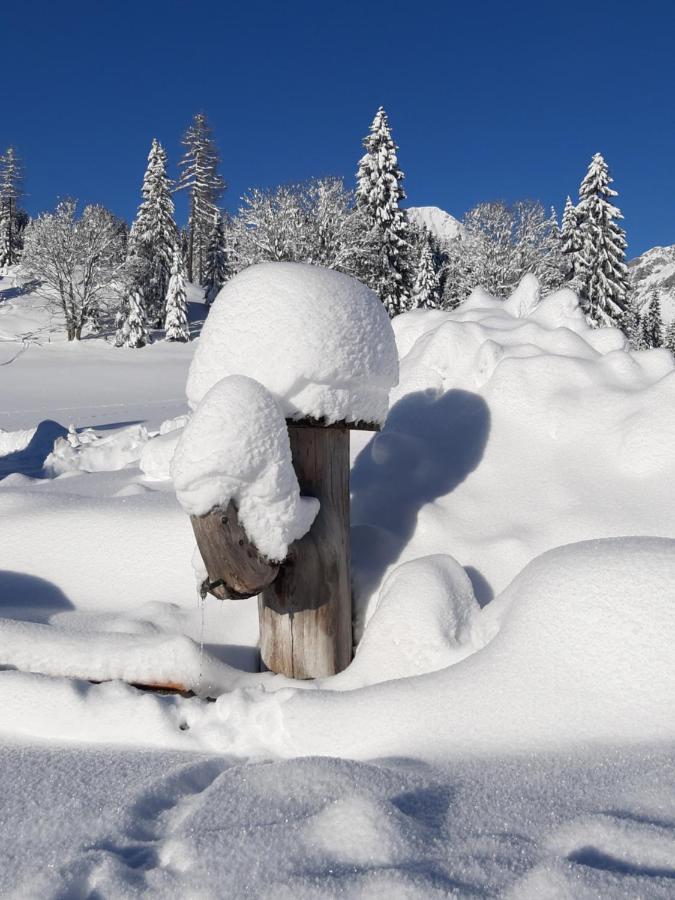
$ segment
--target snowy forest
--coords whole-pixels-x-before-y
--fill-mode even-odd
[[[675,353],[675,321],[664,327],[658,290],[639,303],[633,292],[626,262],[626,238],[608,164],[599,152],[594,155],[580,184],[576,204],[568,195],[561,215],[535,200],[481,202],[466,213],[454,237],[443,239],[405,211],[404,178],[387,113],[379,108],[364,140],[353,190],[342,177],[321,177],[268,189],[253,188],[242,197],[237,213],[231,216],[221,206],[226,187],[219,151],[205,114],[197,114],[183,136],[184,154],[173,177],[163,145],[154,138],[148,157],[137,215],[131,225],[98,204],[79,209],[76,199],[63,199],[56,208],[31,219],[22,207],[23,166],[13,146],[0,159],[0,268],[17,263],[41,284],[41,290],[63,315],[69,340],[79,340],[86,332],[97,333],[113,321],[115,346],[140,349],[153,339],[189,341],[186,283],[202,286],[208,307],[226,281],[248,266],[265,261],[307,262],[353,275],[376,291],[391,317],[416,308],[453,310],[458,307],[478,284],[497,297],[507,298],[527,272],[537,275],[544,296],[567,285],[578,294],[589,325],[621,327],[634,350],[665,346]],[[184,228],[175,223],[174,193],[186,192],[190,212]]]

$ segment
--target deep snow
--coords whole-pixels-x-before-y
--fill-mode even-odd
[[[194,541],[167,474],[185,422],[184,384],[192,348],[156,344],[142,351],[118,351],[99,338],[73,349],[59,340],[32,292],[0,300],[2,429],[0,442],[0,615],[37,624],[0,624],[0,662],[28,671],[0,671],[0,793],[5,827],[0,826],[0,892],[16,897],[83,896],[357,896],[668,897],[675,877],[673,759],[675,520],[675,377],[672,357],[663,352],[627,353],[618,332],[588,330],[569,291],[539,302],[537,285],[529,279],[505,305],[478,291],[458,312],[409,313],[394,322],[401,372],[387,423],[379,435],[353,434],[352,521],[360,645],[353,666],[334,679],[300,685],[255,673],[256,601],[198,603],[191,563]],[[176,673],[202,697],[219,695],[216,702],[148,694],[117,682],[98,684],[53,675],[82,673],[91,678],[150,679]]]

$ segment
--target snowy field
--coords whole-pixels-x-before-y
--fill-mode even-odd
[[[19,898],[188,897],[351,897],[668,898],[675,889],[675,362],[667,350],[628,352],[619,331],[588,329],[573,294],[564,290],[541,301],[531,277],[504,303],[478,290],[456,312],[414,311],[393,321],[401,374],[381,433],[352,432],[352,547],[358,647],[354,663],[341,675],[310,684],[257,673],[257,601],[199,601],[192,561],[195,542],[168,470],[188,414],[186,383],[205,313],[197,290],[190,293],[193,342],[120,351],[104,335],[69,346],[42,298],[15,275],[0,283],[0,895]],[[124,685],[173,681],[189,687],[196,696],[164,696]],[[309,377],[300,388],[318,404],[325,383]],[[267,366],[274,379],[286,361],[264,358],[253,377]],[[295,404],[299,387],[289,382],[283,398]],[[350,403],[366,395],[343,385]]]

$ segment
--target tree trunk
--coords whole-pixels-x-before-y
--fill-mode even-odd
[[[276,579],[259,597],[261,660],[266,669],[294,678],[306,679],[333,675],[347,667],[352,658],[352,614],[349,545],[349,428],[345,425],[305,425],[289,420],[288,426],[293,462],[302,495],[318,497],[321,505],[318,515],[308,534],[292,545]]]

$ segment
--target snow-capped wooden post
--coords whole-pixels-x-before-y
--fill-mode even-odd
[[[391,323],[377,295],[356,280],[336,272],[305,264],[268,263],[248,268],[225,285],[211,308],[189,373],[187,392],[194,413],[174,456],[173,475],[178,497],[189,514],[207,574],[203,587],[220,598],[259,595],[261,665],[276,673],[303,679],[330,676],[346,668],[352,657],[352,614],[349,517],[350,429],[377,430],[387,415],[389,390],[397,383],[398,361]]]

